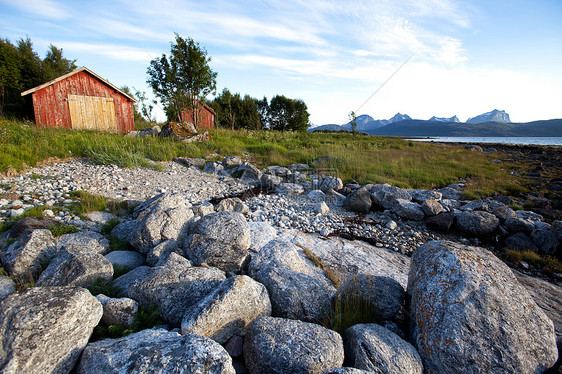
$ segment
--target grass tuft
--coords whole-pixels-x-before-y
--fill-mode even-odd
[[[50,227],[49,229],[54,237],[58,237],[66,234],[75,233],[79,231],[77,227],[73,225],[69,224],[59,223],[55,225]]]

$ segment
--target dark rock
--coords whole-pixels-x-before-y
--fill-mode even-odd
[[[463,373],[514,372],[541,373],[554,364],[558,355],[553,323],[535,303],[527,291],[519,283],[509,268],[490,252],[484,249],[445,241],[433,241],[420,246],[413,254],[408,286],[410,296],[411,340],[422,358],[425,370],[429,372]]]
[[[368,213],[370,210],[372,204],[370,192],[363,188],[361,188],[348,195],[345,199],[343,203],[344,208],[349,211],[361,213]]]
[[[454,213],[441,213],[439,215],[427,218],[425,222],[428,228],[432,230],[445,233],[449,232],[454,222],[455,218]]]
[[[340,335],[319,325],[300,321],[269,317],[259,317],[250,326],[244,342],[244,356],[247,367],[251,373],[268,373],[275,374],[298,373],[319,373],[327,369],[342,366],[344,357],[343,343]]]
[[[48,229],[53,226],[59,222],[49,217],[24,217],[16,222],[4,235],[7,238],[16,238],[28,230],[39,229]]]
[[[507,218],[503,224],[506,229],[510,232],[514,233],[518,233],[520,232],[528,234],[534,229],[534,223],[528,220],[516,217],[516,218],[510,217],[512,218]]]
[[[532,240],[530,240],[524,233],[520,232],[505,239],[505,245],[507,249],[512,250],[523,252],[527,251],[536,252],[539,250]]]
[[[531,232],[530,237],[537,246],[542,253],[550,255],[554,255],[558,247],[558,238],[556,234],[552,231],[548,229],[536,229]]]
[[[413,202],[405,200],[398,198],[395,202],[390,209],[392,211],[402,218],[419,221],[423,220],[425,216],[424,212],[418,203]]]
[[[467,234],[477,236],[486,236],[491,234],[495,231],[499,224],[499,220],[497,217],[490,213],[482,211],[467,211],[456,215],[456,227]]]

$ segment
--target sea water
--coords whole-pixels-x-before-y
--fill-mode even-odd
[[[406,140],[432,142],[463,143],[492,143],[505,144],[528,145],[553,145],[562,146],[562,137],[433,137],[429,138],[410,138]]]

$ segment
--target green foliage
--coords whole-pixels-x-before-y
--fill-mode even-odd
[[[99,325],[95,327],[94,332],[91,338],[91,341],[96,341],[108,338],[119,338],[147,329],[164,324],[159,316],[159,308],[151,305],[152,306],[146,307],[140,306],[139,309],[135,315],[135,320],[132,325],[128,327],[121,325],[113,325],[105,326]]]
[[[376,307],[373,304],[361,297],[360,292],[353,292],[347,295],[339,295],[333,300],[332,309],[329,313],[323,324],[328,328],[343,334],[351,326],[362,323],[381,323]]]
[[[277,95],[271,99],[269,106],[268,113],[270,128],[280,131],[306,131],[309,126],[309,115],[306,104],[301,99],[290,99],[281,95]]]
[[[8,276],[8,274],[6,270],[5,271],[4,267],[0,266],[0,276]]]
[[[164,54],[160,57],[152,60],[147,70],[148,77],[147,82],[164,105],[169,115],[169,119],[182,120],[181,111],[186,108],[194,112],[194,124],[198,127],[203,113],[203,105],[205,97],[216,90],[216,79],[217,73],[212,71],[209,65],[211,58],[207,56],[207,51],[189,37],[185,39],[175,33],[175,43],[171,47],[171,53],[169,57]]]
[[[114,285],[113,281],[108,281],[103,278],[99,278],[94,281],[90,287],[87,287],[91,294],[95,296],[101,294],[102,294],[111,298],[118,298],[123,296],[122,290]]]
[[[104,235],[110,235],[113,228],[119,224],[119,220],[116,218],[111,218],[111,219],[104,223],[101,227],[101,233]]]
[[[239,93],[233,95],[226,87],[222,93],[217,96],[210,104],[215,111],[216,115],[215,121],[219,126],[232,129],[231,130],[243,128],[250,129],[259,130],[262,126],[256,100],[247,95],[245,95],[243,99]]]
[[[6,112],[20,116],[32,117],[33,111],[30,97],[22,98],[19,93],[44,83],[57,77],[72,71],[76,68],[75,62],[63,57],[63,51],[51,44],[43,61],[33,49],[33,44],[28,36],[26,39],[19,39],[14,46],[8,39],[0,39],[0,116],[4,116]]]
[[[118,264],[113,264],[114,273],[113,277],[116,278],[120,277],[120,276],[125,274],[132,270],[133,269],[127,266],[123,266]]]
[[[562,273],[562,265],[559,260],[553,257],[539,254],[535,252],[529,251],[522,252],[513,250],[507,250],[503,255],[505,259],[517,265],[524,261],[531,265],[541,268],[546,274],[558,273]]]
[[[110,243],[109,244],[108,252],[117,251],[131,250],[133,249],[131,245],[124,239],[120,239],[115,236],[110,236],[109,239]]]
[[[59,223],[55,225],[50,227],[49,229],[54,237],[58,237],[66,234],[75,233],[79,231],[77,227],[73,225],[69,224],[67,224]]]
[[[95,195],[88,192],[82,191],[71,191],[70,196],[74,199],[78,199],[78,201],[72,204],[69,210],[75,215],[82,216],[87,213],[95,211],[101,211],[105,210],[106,206],[107,198],[99,195]]]

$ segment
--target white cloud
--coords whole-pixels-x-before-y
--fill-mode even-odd
[[[59,4],[54,1],[48,0],[28,0],[24,1],[18,0],[2,0],[3,3],[10,5],[28,13],[48,19],[55,20],[62,20],[68,18],[69,14],[65,8]]]
[[[78,42],[69,42],[62,41],[55,43],[55,44],[64,48],[66,55],[75,55],[80,52],[94,54],[117,60],[133,62],[149,62],[154,56],[158,56],[160,54],[151,50],[151,52],[141,48],[132,47],[123,45],[113,44],[86,43]]]

